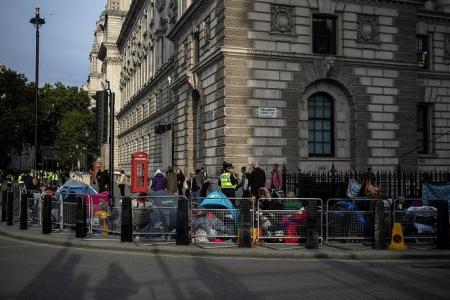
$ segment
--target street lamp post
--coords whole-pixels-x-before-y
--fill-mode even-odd
[[[37,171],[37,142],[38,120],[38,115],[39,85],[39,30],[41,26],[45,24],[45,19],[40,17],[40,8],[36,6],[35,13],[35,17],[30,20],[30,23],[34,25],[36,29],[36,41],[35,64],[35,128],[34,137],[35,141],[34,156],[34,170]]]
[[[88,160],[87,158],[88,152],[88,142],[89,132],[87,129],[85,132],[85,139],[86,137],[85,142],[85,165],[86,173],[90,172],[88,171],[89,169],[87,164]]]

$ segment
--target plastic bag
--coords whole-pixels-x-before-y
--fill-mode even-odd
[[[363,186],[356,181],[357,180],[351,179],[350,178],[349,182],[346,195],[348,196],[346,197],[353,199],[357,198],[358,195],[361,189],[361,186]]]

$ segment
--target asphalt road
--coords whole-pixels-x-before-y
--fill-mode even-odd
[[[450,261],[364,261],[322,260],[287,260],[239,258],[211,258],[141,254],[69,248],[23,242],[0,237],[0,299],[180,299],[312,299],[450,299]]]

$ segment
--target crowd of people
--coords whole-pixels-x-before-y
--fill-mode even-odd
[[[282,190],[283,180],[282,174],[277,164],[273,164],[269,184],[265,172],[256,161],[246,166],[241,167],[240,174],[237,173],[234,167],[231,163],[225,161],[219,177],[217,184],[223,194],[227,196],[232,202],[236,206],[235,198],[239,197],[246,198],[254,197],[259,199],[261,195],[260,189],[265,188],[269,191],[270,195]],[[150,190],[155,191],[166,190],[193,199],[206,197],[215,187],[210,181],[204,167],[197,169],[186,177],[180,168],[175,171],[173,167],[169,166],[164,174],[161,169],[157,169],[151,178],[150,183]],[[119,186],[124,183],[126,179],[125,175],[121,175],[118,180]]]

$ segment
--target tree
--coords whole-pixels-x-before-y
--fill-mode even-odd
[[[92,156],[97,155],[98,151],[95,141],[95,115],[90,109],[90,98],[87,92],[76,87],[66,86],[59,82],[54,85],[46,84],[40,89],[40,96],[38,106],[38,147],[59,147],[62,151],[62,161],[67,164],[75,161],[85,155],[82,148],[87,146]],[[0,169],[8,166],[10,154],[21,153],[26,144],[34,145],[35,113],[35,103],[34,84],[28,82],[25,76],[0,65]],[[38,153],[38,162],[43,161]],[[86,139],[86,132],[90,133]],[[78,150],[75,149],[78,144]]]
[[[20,74],[13,70],[0,66],[0,168],[4,168],[9,164],[9,153],[20,153],[25,144],[34,144],[34,94],[33,92],[34,88],[33,84],[28,83],[26,77],[22,74]]]

